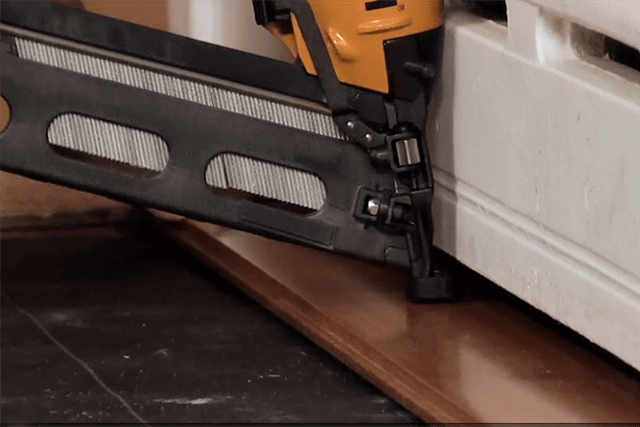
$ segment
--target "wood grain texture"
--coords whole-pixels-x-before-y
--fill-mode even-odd
[[[3,132],[7,128],[10,121],[11,113],[10,107],[8,103],[4,98],[0,96],[0,132]]]
[[[48,183],[41,182],[5,172],[0,172],[0,224],[3,233],[19,230],[55,227],[74,226],[83,226],[111,222],[124,218],[130,214],[133,209],[128,205],[100,196]]]
[[[220,271],[256,300],[284,319],[427,422],[640,422],[640,377],[611,365],[590,351],[531,319],[500,298],[474,296],[455,304],[437,305],[416,305],[406,302],[404,292],[405,279],[402,272],[315,250],[277,242],[245,233],[156,213],[168,233],[213,268]],[[469,288],[482,283],[466,283]]]

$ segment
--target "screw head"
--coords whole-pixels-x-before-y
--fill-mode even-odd
[[[350,129],[354,129],[355,127],[355,123],[354,121],[351,121],[347,122],[347,127]]]
[[[372,142],[373,138],[374,137],[370,134],[366,134],[365,137],[366,141],[368,142]]]
[[[380,206],[380,201],[377,199],[369,199],[367,203],[367,211],[370,215],[377,216]]]

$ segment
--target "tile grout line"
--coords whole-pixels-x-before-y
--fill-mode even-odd
[[[136,412],[124,399],[105,384],[89,366],[88,364],[76,356],[60,342],[39,322],[35,316],[18,306],[7,294],[3,289],[1,293],[3,301],[17,310],[32,321],[50,340],[66,354],[82,366],[83,369],[88,372],[99,385],[109,394],[118,400],[128,411],[128,412],[142,424],[147,426],[150,424]]]

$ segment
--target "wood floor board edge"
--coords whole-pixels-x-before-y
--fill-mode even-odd
[[[138,224],[146,219],[144,211],[128,206],[114,208],[108,208],[60,212],[52,214],[4,215],[0,217],[0,233],[3,238],[25,237],[29,235],[63,235],[67,233],[76,233],[83,229],[88,232],[92,229],[114,227],[124,230],[131,225]]]
[[[316,313],[316,316],[323,316],[326,323],[331,323],[329,327],[323,326],[310,315],[309,304],[292,292],[288,292],[286,298],[272,298],[268,288],[278,287],[280,292],[288,290],[275,280],[221,243],[187,221],[182,221],[177,224],[168,225],[165,230],[167,234],[211,267],[233,282],[248,295],[284,321],[288,323],[366,379],[391,396],[402,405],[426,422],[451,423],[474,423],[482,421],[460,409],[452,402],[436,390],[420,381],[400,366],[389,364],[389,360],[379,356],[372,356],[376,351],[370,347],[357,349],[353,344],[348,343],[345,337],[352,338],[351,343],[359,342],[350,332],[321,313]],[[386,370],[393,368],[397,381],[391,382],[377,374],[383,364],[386,364]],[[428,401],[418,401],[407,397],[415,394],[430,395]]]
[[[320,251],[274,241],[246,233],[156,212],[151,212],[161,232],[193,254],[208,267],[223,275],[256,301],[289,324],[427,423],[576,422],[591,423],[640,421],[640,408],[634,402],[640,401],[640,379],[553,327],[537,320],[501,293],[473,291],[460,303],[426,306],[407,303],[402,284],[406,278],[402,272]],[[465,275],[466,286],[492,286],[485,278]]]

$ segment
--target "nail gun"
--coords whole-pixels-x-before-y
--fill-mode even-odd
[[[408,298],[415,301],[452,300],[455,288],[447,276],[432,266],[433,224],[431,210],[434,188],[430,159],[423,128],[442,45],[442,0],[253,0],[256,21],[281,39],[297,60],[292,64],[194,40],[48,2],[1,1],[1,96],[11,109],[10,122],[0,135],[0,166],[4,170],[280,240],[409,268]]]

